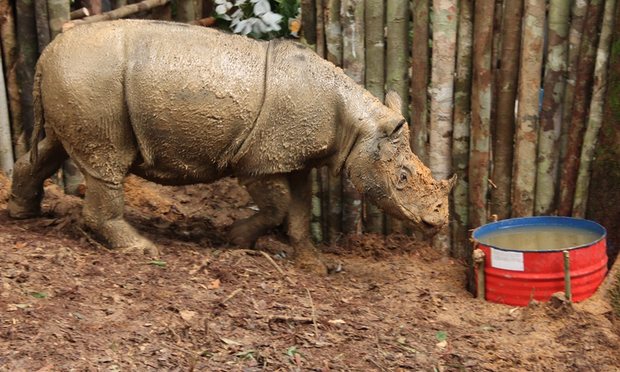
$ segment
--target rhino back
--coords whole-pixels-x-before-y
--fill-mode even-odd
[[[206,181],[219,177],[251,128],[262,103],[266,43],[199,27],[155,21],[115,21],[77,27],[58,38],[42,56],[42,87],[44,94],[46,120],[51,119],[55,131],[65,138],[70,147],[91,147],[88,151],[77,148],[69,154],[84,158],[95,149],[130,152],[135,147],[141,156],[142,170],[162,178],[186,178],[190,181]],[[102,151],[95,151],[99,162]]]

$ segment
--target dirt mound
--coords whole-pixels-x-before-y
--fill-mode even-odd
[[[437,254],[426,243],[407,236],[363,236],[346,238],[339,246],[321,247],[329,258],[342,262],[343,272],[322,278],[297,270],[286,257],[287,247],[278,234],[262,238],[258,245],[269,253],[270,260],[260,253],[227,247],[226,237],[229,224],[252,214],[254,207],[246,192],[233,180],[188,187],[163,187],[131,177],[126,184],[127,214],[130,221],[162,248],[161,261],[149,261],[139,257],[121,255],[101,247],[79,228],[80,198],[66,196],[55,186],[47,183],[43,217],[24,221],[10,220],[5,212],[9,181],[0,177],[0,370],[199,370],[220,371],[243,370],[320,370],[555,371],[616,370],[620,366],[618,329],[605,315],[597,315],[572,307],[537,304],[523,309],[476,301],[464,288],[464,266]]]

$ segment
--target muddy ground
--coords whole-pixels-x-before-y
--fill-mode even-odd
[[[276,371],[296,370],[381,371],[612,371],[620,369],[620,330],[610,315],[541,303],[522,308],[480,302],[464,289],[464,265],[431,251],[427,243],[401,236],[366,236],[346,240],[337,246],[321,248],[330,259],[342,262],[343,271],[325,278],[298,270],[285,256],[289,249],[277,232],[260,240],[258,245],[273,261],[262,254],[226,246],[226,229],[235,220],[253,214],[251,198],[231,179],[211,185],[166,188],[132,178],[126,183],[128,219],[162,248],[160,261],[118,254],[102,247],[79,227],[80,198],[65,196],[55,185],[47,184],[43,218],[24,221],[10,220],[5,209],[9,181],[0,177],[0,370],[33,371],[93,370],[110,371],[129,370]]]

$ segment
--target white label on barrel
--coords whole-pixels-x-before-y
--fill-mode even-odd
[[[524,271],[524,261],[522,252],[506,251],[491,248],[491,266],[495,268],[507,270],[518,271]]]

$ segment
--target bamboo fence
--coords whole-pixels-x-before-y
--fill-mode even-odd
[[[410,0],[301,0],[303,41],[313,47],[318,54],[342,68],[352,78],[382,100],[388,90],[394,90],[403,98],[402,113],[410,121],[411,147],[439,180],[457,174],[459,179],[452,193],[450,232],[442,232],[453,256],[470,260],[469,231],[491,220],[532,215],[563,215],[586,216],[593,157],[604,128],[603,112],[609,97],[607,93],[607,73],[610,50],[617,37],[617,0],[566,1],[562,0]],[[0,32],[4,73],[0,98],[0,168],[9,173],[14,160],[26,152],[32,127],[32,79],[37,56],[62,29],[73,25],[130,16],[169,19],[173,13],[177,21],[195,23],[214,7],[212,2],[188,0],[111,1],[112,9],[103,9],[101,0],[76,1],[70,9],[68,0],[0,0]],[[408,228],[398,221],[387,217],[355,191],[346,178],[333,176],[322,168],[312,172],[312,234],[316,241],[333,242],[348,234],[371,233],[409,233]]]

